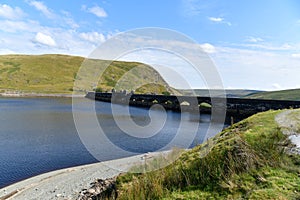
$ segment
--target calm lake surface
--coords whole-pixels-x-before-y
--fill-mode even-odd
[[[98,162],[88,151],[81,141],[75,126],[72,113],[72,98],[0,98],[0,150],[0,188],[21,180],[43,173],[59,169],[86,164]],[[102,102],[95,102],[95,108],[99,123],[106,133],[109,140],[118,147],[134,154],[155,151],[165,146],[175,135],[182,119],[182,114],[173,112],[167,112],[167,118],[163,128],[154,137],[144,138],[135,138],[123,132],[116,124],[112,115],[111,104]],[[190,146],[191,147],[202,142],[208,127],[210,118],[209,115],[201,115],[201,123],[193,114],[185,114],[186,123],[191,126],[196,124],[200,124],[196,136]],[[131,119],[140,126],[146,126],[150,121],[148,109],[136,108],[130,108]],[[104,160],[114,159],[119,158],[124,156],[108,149],[103,149],[106,155]],[[76,104],[82,104],[82,112],[88,115],[90,111],[84,107],[85,102],[92,100],[82,99],[77,99]],[[126,123],[127,118],[122,115],[118,119]],[[163,112],[158,110],[153,112]],[[125,106],[118,105],[120,108]]]

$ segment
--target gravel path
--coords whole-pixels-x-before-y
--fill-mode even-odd
[[[150,154],[144,154],[136,156],[109,161],[93,164],[69,168],[55,171],[40,175],[17,183],[4,188],[0,189],[0,200],[7,200],[11,199],[16,200],[60,200],[77,199],[79,193],[82,189],[86,189],[90,188],[90,183],[94,182],[97,179],[103,179],[110,178],[114,177],[119,174],[127,171],[133,166],[145,163],[144,158],[147,157],[154,158],[158,155],[161,155],[165,153],[152,153]]]
[[[291,152],[300,154],[300,109],[296,109],[294,110],[290,110],[284,111],[279,114],[275,117],[275,121],[277,122],[279,126],[282,130],[284,134],[288,135],[291,142],[296,146],[291,149]]]

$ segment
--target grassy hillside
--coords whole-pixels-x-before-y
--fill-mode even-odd
[[[212,92],[216,95],[220,94],[220,97],[224,91],[225,91],[227,97],[231,97],[238,98],[243,97],[254,94],[258,94],[262,92],[262,91],[257,90],[253,90],[231,89],[225,89],[227,90],[222,91],[214,89],[215,90],[210,90]],[[193,91],[198,96],[210,96],[209,89],[208,91],[207,89],[196,89],[192,91],[190,90],[179,90],[182,94],[187,95],[193,95]]]
[[[88,66],[89,72],[81,73],[81,77],[76,75],[84,59],[83,57],[60,55],[52,54],[54,55],[4,55],[0,56],[0,92],[11,91],[17,91],[29,93],[66,93],[64,94],[72,93],[74,80],[82,80],[82,84],[75,90],[91,90],[96,87],[104,91],[114,88],[118,90],[124,89],[129,90],[133,89],[145,92],[154,92],[160,94],[163,92],[168,91],[172,93],[176,91],[171,88],[167,87],[167,83],[159,75],[155,70],[145,64],[134,62],[125,62],[113,61],[103,74],[98,83],[91,82],[91,80],[98,80],[99,76],[95,79],[94,69],[104,68],[104,65],[111,61],[97,60],[90,60],[83,62]],[[154,82],[157,84],[148,84],[146,88],[138,89],[149,82]],[[136,88],[133,86],[139,86]]]
[[[295,100],[300,101],[300,89],[293,89],[291,90],[274,91],[270,92],[263,92],[246,96],[248,98],[266,99],[286,100]]]
[[[117,183],[119,190],[119,199],[209,199],[300,199],[300,155],[289,155],[287,150],[291,144],[286,135],[282,134],[281,130],[275,121],[275,116],[282,111],[268,111],[268,112],[257,114],[230,127],[205,143],[189,151],[183,153],[177,161],[165,168],[155,171],[142,174],[128,174],[122,175],[117,178]],[[210,150],[207,155],[205,153],[208,148]]]
[[[263,99],[284,100],[293,100],[300,101],[300,89],[284,90],[279,91],[275,91],[267,92],[269,91],[250,90],[232,89],[230,90],[225,90],[226,95],[227,97],[240,98],[246,98]],[[209,96],[209,90],[203,89],[195,89],[194,92],[196,95],[203,96]],[[193,92],[190,90],[178,90],[184,95],[193,95]],[[220,91],[216,90],[211,90],[214,94],[218,96],[218,93],[222,94]]]

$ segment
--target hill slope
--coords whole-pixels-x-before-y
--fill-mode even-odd
[[[171,88],[167,87],[167,83],[163,79],[154,69],[147,65],[135,62],[129,62],[113,61],[103,73],[98,83],[89,82],[89,80],[93,80],[92,76],[94,76],[93,67],[104,68],[104,65],[112,61],[96,60],[89,60],[87,61],[82,57],[52,54],[54,55],[4,55],[0,56],[0,92],[11,91],[19,91],[27,93],[72,93],[73,89],[74,80],[87,80],[82,83],[82,88],[74,88],[77,90],[91,90],[97,87],[101,90],[105,91],[114,88],[118,90],[124,89],[129,90],[134,89],[141,92],[154,92],[160,94],[166,91],[171,92],[171,93],[176,91]],[[84,60],[92,66],[91,71],[85,74],[86,77],[77,77],[77,73]],[[137,88],[133,88],[133,86],[138,85],[143,86],[149,82],[157,82],[155,83],[149,84],[145,87]],[[122,77],[126,74],[126,78]]]
[[[223,94],[223,92],[225,92],[227,97],[236,98],[242,98],[246,96],[254,94],[258,94],[262,92],[262,91],[257,90],[237,89],[224,89],[224,91],[215,89],[211,90],[203,89],[195,89],[192,91],[193,90],[184,89],[180,89],[182,90],[178,90],[184,95],[194,95],[194,94],[198,96],[210,96],[210,93],[208,92],[212,92],[217,96],[222,96]]]
[[[282,100],[291,100],[300,101],[300,89],[283,90],[279,91],[263,91],[255,90],[229,89],[225,89],[226,96],[230,98],[246,98],[261,99]],[[184,90],[178,90],[184,95],[193,95],[193,91],[196,95],[201,96],[209,96],[209,90],[208,90],[204,89],[196,89],[192,91],[190,90],[186,90],[182,89]],[[222,95],[222,91],[214,90],[210,90],[213,94],[218,96],[218,94]]]
[[[288,153],[292,145],[275,121],[275,117],[282,111],[268,111],[268,112],[257,114],[226,129],[215,137],[189,151],[183,153],[177,161],[165,168],[144,174],[127,174],[119,176],[117,180],[117,184],[119,188],[119,198],[124,199],[239,199],[300,199],[300,156],[295,154],[292,155]]]
[[[291,90],[284,90],[278,91],[266,92],[256,93],[258,94],[247,95],[246,98],[266,99],[283,100],[293,100],[300,101],[300,89],[293,89]]]

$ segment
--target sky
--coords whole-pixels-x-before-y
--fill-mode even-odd
[[[104,1],[90,0],[77,0],[73,1],[61,0],[0,0],[0,54],[37,54],[56,53],[74,55],[87,56],[97,47],[122,32],[138,28],[149,27],[165,28],[177,31],[192,39],[208,54],[218,71],[226,89],[241,89],[274,90],[300,88],[300,0],[246,0],[242,1],[234,0],[153,0],[149,1],[143,0],[130,0],[124,1],[118,0]],[[196,81],[191,83],[193,88],[200,88],[204,86]]]

